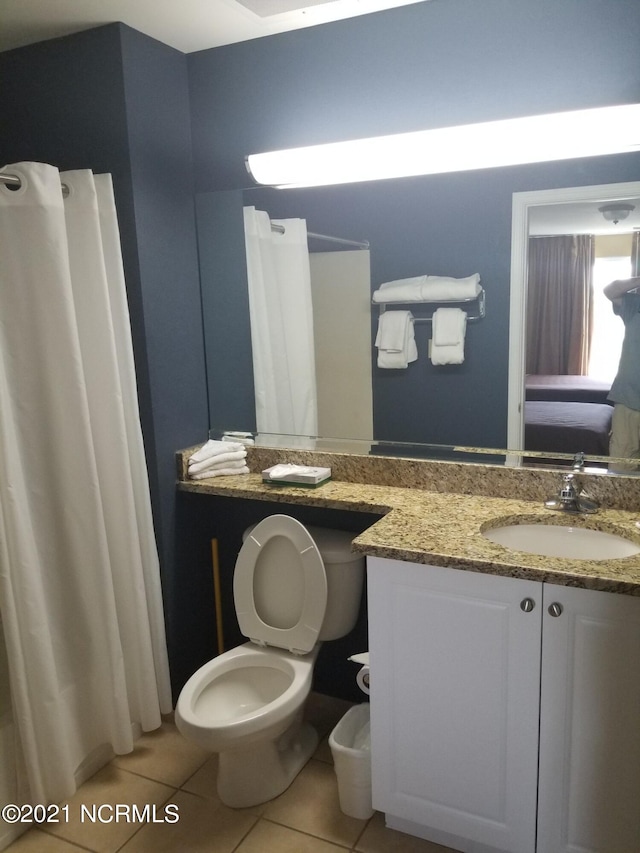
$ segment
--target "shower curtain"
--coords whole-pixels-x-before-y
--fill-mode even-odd
[[[274,220],[274,224],[284,227],[284,233],[273,232],[268,214],[253,207],[244,207],[244,217],[256,410],[257,432],[264,434],[279,434],[297,436],[317,436],[317,403],[312,300],[306,222],[298,219]]]
[[[85,170],[62,173],[50,165],[20,162],[1,170],[19,176],[22,186],[14,191],[0,183],[0,607],[6,642],[13,710],[32,802],[54,802],[70,796],[80,783],[116,753],[131,752],[137,733],[159,727],[162,713],[172,710],[158,563],[138,409],[129,321],[111,179]],[[61,184],[69,191],[64,199]]]

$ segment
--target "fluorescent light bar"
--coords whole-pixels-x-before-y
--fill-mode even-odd
[[[288,188],[337,184],[514,165],[628,152],[640,150],[640,103],[464,125],[418,132],[341,142],[249,155],[246,159],[247,170],[258,184]]]

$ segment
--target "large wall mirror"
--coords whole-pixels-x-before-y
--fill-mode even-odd
[[[266,211],[275,222],[301,217],[313,235],[308,241],[313,266],[321,270],[313,292],[319,378],[318,400],[329,399],[334,410],[326,419],[319,409],[318,432],[324,446],[367,452],[381,446],[404,455],[449,458],[453,448],[479,448],[497,460],[509,450],[509,458],[538,459],[537,451],[528,454],[524,439],[526,314],[528,246],[534,235],[584,233],[583,224],[571,225],[568,214],[591,215],[596,235],[606,226],[629,236],[640,226],[640,203],[614,227],[597,209],[609,201],[640,199],[640,184],[625,181],[633,154],[565,163],[304,190],[249,189],[200,194],[196,199],[209,391],[210,428],[214,432],[225,430],[256,431],[251,333],[243,218],[244,207]],[[486,295],[486,316],[466,328],[463,363],[435,366],[429,358],[431,324],[415,324],[417,359],[402,370],[380,369],[374,344],[380,313],[369,294],[385,282],[425,275],[463,277],[478,273]],[[561,464],[574,453],[593,451],[577,441],[548,449],[539,460],[557,456]]]
[[[508,446],[515,449],[571,451],[574,446],[591,455],[607,455],[612,414],[606,396],[617,371],[624,331],[622,321],[614,315],[610,302],[602,292],[608,282],[638,274],[640,230],[640,182],[514,193],[511,292]]]

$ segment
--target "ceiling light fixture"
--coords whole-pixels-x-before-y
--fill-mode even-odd
[[[511,119],[276,151],[249,155],[246,159],[247,169],[256,183],[281,188],[328,185],[495,167],[628,152],[640,150],[640,103]]]
[[[627,203],[612,203],[599,207],[598,209],[602,214],[605,220],[610,221],[617,225],[619,221],[625,220],[635,208],[635,205]]]

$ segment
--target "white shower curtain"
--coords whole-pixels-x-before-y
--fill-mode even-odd
[[[317,402],[312,301],[306,222],[298,219],[274,220],[275,224],[284,227],[284,233],[273,232],[268,214],[253,207],[244,207],[244,220],[248,278],[257,428],[258,433],[304,436],[317,436]]]
[[[114,753],[131,752],[136,733],[158,727],[171,702],[157,551],[153,531],[147,474],[139,418],[129,322],[111,177],[84,171],[60,173],[53,166],[20,162],[1,169],[22,179],[16,192],[0,184],[0,605],[8,655],[13,708],[33,802],[61,801]],[[63,200],[61,181],[69,190]]]

